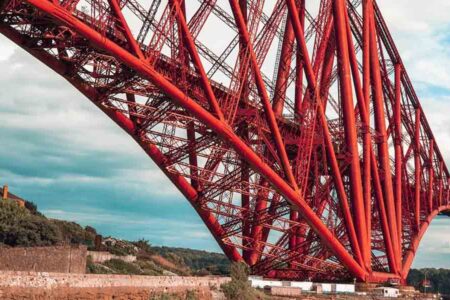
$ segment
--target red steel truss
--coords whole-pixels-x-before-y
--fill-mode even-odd
[[[132,137],[190,202],[230,260],[247,262],[254,274],[285,279],[383,281],[392,279],[405,280],[422,237],[433,217],[449,208],[449,173],[395,45],[375,0],[228,0],[155,0],[151,1],[123,0],[0,0],[0,32],[67,80]]]

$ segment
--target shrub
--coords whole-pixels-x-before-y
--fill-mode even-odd
[[[39,214],[38,209],[37,211],[37,207],[35,203],[29,201],[25,201],[25,208],[27,208],[31,213],[37,215],[35,214]]]
[[[0,243],[12,246],[47,246],[57,244],[61,242],[61,234],[57,227],[50,221],[39,215],[33,215],[26,208],[20,207],[13,201],[5,201],[0,203]]]
[[[138,248],[146,253],[150,254],[152,253],[152,249],[150,244],[148,240],[143,239],[139,239],[138,241],[132,243]]]
[[[86,244],[86,239],[85,230],[78,224],[74,222],[71,222],[53,219],[54,224],[58,226],[61,232],[62,236],[64,242],[71,244]]]
[[[158,275],[162,275],[164,271],[164,269],[156,265],[153,261],[147,260],[138,260],[136,263],[140,268],[142,271],[142,275],[149,275],[153,276]]]
[[[85,231],[88,233],[90,233],[94,235],[94,238],[96,234],[97,236],[97,232],[96,229],[90,226],[85,226]]]
[[[142,273],[139,267],[132,263],[129,263],[124,261],[120,259],[112,259],[110,260],[105,262],[104,265],[111,269],[116,273],[120,274],[133,275],[138,275]]]
[[[248,276],[250,272],[249,267],[244,263],[233,263],[230,269],[231,281],[221,286],[222,290],[228,300],[252,300],[260,298],[257,294],[256,290],[252,288],[250,283],[248,280]]]

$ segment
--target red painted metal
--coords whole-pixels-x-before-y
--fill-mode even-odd
[[[250,265],[253,273],[264,276],[298,280],[304,279],[341,281],[355,278],[360,281],[379,282],[395,279],[405,280],[421,239],[432,219],[439,213],[450,208],[450,176],[402,61],[376,3],[372,1],[323,0],[319,1],[271,0],[190,1],[172,0],[139,1],[133,0],[0,0],[0,32],[66,79],[135,140],[193,206],[225,254],[233,261],[243,261]],[[264,73],[272,68],[273,79]]]

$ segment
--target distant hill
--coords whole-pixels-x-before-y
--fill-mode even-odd
[[[106,241],[114,241],[114,243],[103,242],[101,246],[102,250],[118,255],[119,259],[113,259],[102,264],[94,263],[88,258],[87,272],[94,273],[132,274],[151,275],[229,275],[230,263],[224,254],[182,248],[162,247],[152,246],[147,240],[128,241],[112,238],[102,239]],[[14,199],[0,200],[0,247],[12,247],[19,246],[30,247],[75,244],[85,244],[89,250],[100,250],[95,248],[95,239],[98,234],[95,228],[90,226],[82,227],[78,223],[48,218],[41,214],[33,203],[14,196]],[[120,259],[122,255],[134,255],[138,258],[136,262],[128,263]],[[26,202],[24,206],[17,202],[17,198]]]
[[[426,268],[424,269],[412,269],[409,274],[407,280],[409,285],[413,286],[417,289],[423,292],[425,291],[425,287],[423,285],[425,278],[430,282],[430,286],[426,288],[427,292],[439,293],[450,296],[450,269],[445,269]]]

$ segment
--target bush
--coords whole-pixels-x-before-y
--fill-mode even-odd
[[[48,246],[57,244],[61,242],[61,234],[57,227],[50,221],[39,215],[33,215],[25,208],[19,206],[13,201],[4,201],[0,203],[0,243],[1,243],[11,246]]]
[[[112,259],[106,262],[103,264],[112,270],[116,273],[120,274],[133,275],[138,275],[142,273],[139,267],[132,263],[129,263],[124,261],[120,259]]]
[[[152,254],[152,249],[150,244],[148,240],[142,239],[132,243],[141,250],[145,252],[145,253]]]
[[[27,201],[25,201],[25,208],[27,208],[31,213],[35,215],[40,214],[37,209],[37,207],[35,203]]]
[[[65,243],[74,244],[90,244],[89,242],[93,243],[93,239],[92,241],[87,241],[86,238],[85,230],[78,224],[74,222],[71,222],[53,219],[54,224],[58,226],[61,232],[63,240]]]
[[[164,269],[156,265],[153,261],[147,260],[138,260],[136,263],[140,268],[142,271],[142,275],[149,275],[153,276],[162,275],[164,271]]]
[[[38,212],[35,204],[31,202],[26,202],[25,207],[20,207],[15,201],[9,200],[7,201],[0,201],[0,244],[12,246],[34,247],[39,246],[49,246],[67,243],[72,244],[84,244],[89,246],[94,244],[95,234],[95,229],[91,228],[84,229],[76,223],[52,219],[48,219],[43,215]]]
[[[85,229],[86,233],[92,234],[94,237],[95,239],[95,237],[97,234],[97,233],[96,229],[90,226],[85,226]]]
[[[244,263],[233,263],[230,269],[231,281],[221,286],[222,290],[228,300],[252,300],[261,298],[257,294],[256,290],[252,288],[250,283],[248,280],[248,276],[250,273],[249,267]]]

